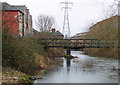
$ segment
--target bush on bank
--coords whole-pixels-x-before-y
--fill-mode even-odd
[[[47,56],[47,54],[44,49],[42,45],[38,44],[36,40],[34,38],[30,37],[25,38],[21,38],[17,36],[13,35],[8,32],[9,30],[10,29],[5,29],[4,31],[3,29],[2,36],[2,51],[3,49],[2,56],[3,56],[2,59],[3,67],[10,67],[16,69],[20,71],[28,74],[32,74],[35,68],[36,68],[36,64],[35,66],[36,62],[35,60],[36,56],[36,53],[41,54],[44,56]]]
[[[47,56],[51,56],[64,54],[64,50],[62,49],[55,49],[57,48],[49,49],[44,49],[44,46],[39,43],[41,42],[37,40],[40,38],[50,38],[53,36],[51,36],[47,33],[41,33],[37,35],[33,36],[26,37],[22,37],[22,38],[18,36],[13,35],[9,33],[9,29],[6,29],[2,31],[2,59],[3,67],[9,67],[16,70],[20,71],[27,74],[34,75],[33,73],[35,73],[35,70],[40,68],[41,69],[46,69],[52,67],[53,67],[53,62],[54,62],[53,60],[47,57]],[[52,64],[50,64],[51,62]],[[43,34],[43,37],[42,36]]]

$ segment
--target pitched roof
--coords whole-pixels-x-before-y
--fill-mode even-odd
[[[15,7],[24,13],[24,11],[26,8],[26,6],[24,5],[12,5],[12,7]]]
[[[17,11],[15,10],[22,12],[24,15],[24,12],[23,12],[19,9],[16,7],[12,6],[9,4],[5,2],[2,2],[2,10],[5,11]]]
[[[11,8],[11,7],[8,3],[4,2],[2,4],[2,10],[10,10]]]
[[[33,28],[34,33],[35,32],[39,32],[39,31]]]
[[[57,36],[64,36],[61,32],[57,31],[58,32],[52,32],[52,35]]]

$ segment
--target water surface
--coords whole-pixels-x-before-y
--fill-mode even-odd
[[[79,57],[74,59],[68,60],[67,61],[64,57],[63,60],[63,66],[61,66],[58,68],[54,70],[52,70],[48,72],[45,74],[45,78],[36,80],[34,83],[34,85],[37,83],[118,83],[118,72],[117,70],[113,70],[114,68],[118,68],[118,61],[116,60],[107,59],[103,58],[99,58],[91,57],[87,55],[84,55],[82,51],[72,51],[72,55],[74,56],[78,56]]]

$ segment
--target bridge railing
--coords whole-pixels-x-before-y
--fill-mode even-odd
[[[108,42],[104,42],[97,39],[40,39],[40,41],[38,41],[46,47],[62,47],[66,48],[67,47],[74,48],[78,47],[76,48],[105,48],[114,47],[114,43]]]

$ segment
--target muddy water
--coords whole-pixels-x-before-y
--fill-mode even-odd
[[[61,66],[58,68],[54,70],[52,70],[48,72],[45,74],[45,78],[36,80],[34,83],[34,85],[37,83],[118,83],[118,71],[114,69],[118,68],[118,61],[116,60],[107,59],[103,58],[99,58],[91,57],[87,55],[85,55],[80,51],[72,51],[72,55],[77,56],[78,56],[78,58],[72,59],[71,60],[67,60],[64,58],[63,57],[63,62],[62,66]]]

